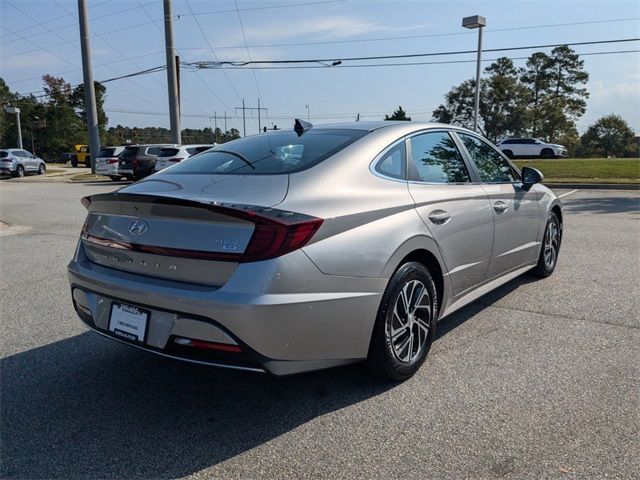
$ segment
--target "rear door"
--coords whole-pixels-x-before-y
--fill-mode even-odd
[[[524,190],[519,173],[503,155],[487,141],[475,135],[464,133],[457,133],[463,144],[482,183],[482,187],[486,192],[490,201],[495,222],[495,230],[493,248],[488,276],[492,278],[522,266],[536,261],[539,243],[538,236],[540,218],[539,213],[538,194],[535,189]]]
[[[453,293],[457,295],[483,282],[488,268],[492,248],[494,227],[491,209],[486,192],[477,182],[473,171],[466,162],[454,137],[447,130],[431,131],[412,135],[407,142],[409,162],[409,190],[416,204],[416,208],[422,219],[436,240],[439,247],[452,283]]]

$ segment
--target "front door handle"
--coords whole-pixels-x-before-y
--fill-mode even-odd
[[[447,223],[450,219],[450,214],[443,210],[438,210],[440,209],[432,211],[433,212],[429,213],[428,218],[435,224],[443,224]]]
[[[502,201],[498,201],[493,204],[494,211],[495,210],[498,214],[503,213],[507,211],[508,209],[508,204]]]

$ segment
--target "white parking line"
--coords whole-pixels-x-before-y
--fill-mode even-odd
[[[572,194],[578,191],[578,189],[576,189],[571,191],[558,196],[558,198],[561,198]]]

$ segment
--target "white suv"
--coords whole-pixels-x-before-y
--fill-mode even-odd
[[[510,158],[530,158],[534,157],[549,158],[558,158],[567,157],[567,150],[565,146],[556,144],[547,143],[541,140],[533,138],[510,138],[497,143],[498,148]]]

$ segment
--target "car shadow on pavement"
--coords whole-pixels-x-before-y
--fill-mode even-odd
[[[358,365],[284,378],[275,378],[268,375],[219,369],[169,360],[108,341],[90,331],[79,335],[3,359],[0,367],[1,379],[0,456],[2,460],[1,478],[175,478],[196,472],[247,451],[322,415],[365,400],[384,392],[396,385],[375,378]]]
[[[283,378],[183,363],[159,357],[106,340],[89,331],[73,337],[5,358],[0,365],[0,452],[1,478],[175,478],[198,472],[256,447],[320,416],[377,396],[397,385],[374,377],[360,364]],[[454,330],[488,305],[533,279],[525,275],[448,317],[439,324],[438,339]]]
[[[575,213],[602,214],[633,213],[634,214],[640,214],[640,197],[636,195],[629,197],[616,196],[610,197],[603,197],[581,198],[573,202],[569,201],[564,204],[564,212]]]

